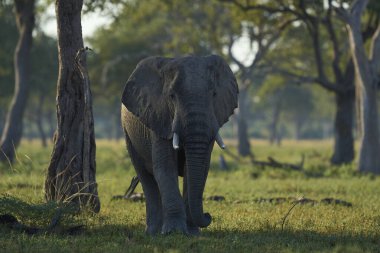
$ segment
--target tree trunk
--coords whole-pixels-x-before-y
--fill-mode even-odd
[[[302,139],[302,129],[304,125],[305,121],[305,120],[304,116],[298,116],[297,118],[296,116],[295,123],[295,139],[298,141]]]
[[[4,112],[1,107],[0,109],[0,136],[2,135],[3,129],[3,122],[5,121],[5,117]]]
[[[122,128],[120,127],[121,125],[121,118],[118,114],[113,121],[114,129],[115,129],[114,138],[116,140],[120,140],[118,139],[122,138]]]
[[[362,95],[363,103],[363,134],[360,153],[359,164],[359,171],[364,172],[370,172],[380,174],[380,140],[378,120],[377,88],[374,82],[371,86],[367,87],[363,93],[367,93]]]
[[[46,135],[43,126],[43,121],[42,123],[43,115],[43,108],[45,96],[44,94],[40,94],[40,95],[36,112],[35,120],[38,131],[40,135],[41,141],[43,147],[47,147]]]
[[[28,96],[29,75],[30,65],[30,52],[32,44],[32,34],[35,24],[34,10],[35,2],[34,0],[14,0],[14,8],[17,26],[19,33],[19,37],[14,56],[15,80],[15,85],[14,94],[6,119],[0,143],[0,162],[8,161],[9,162],[13,162],[15,155],[15,148],[17,148],[20,142],[22,135],[22,122]]]
[[[54,134],[56,130],[56,121],[54,117],[54,112],[51,110],[50,110],[46,113],[46,117],[48,124],[49,129],[48,132],[49,139],[53,140]]]
[[[81,13],[83,2],[82,0],[56,0],[56,12],[58,27],[59,74],[58,80],[57,97],[57,109],[58,127],[54,139],[54,147],[51,158],[45,183],[45,196],[47,200],[62,201],[70,201],[78,204],[82,207],[87,204],[97,213],[100,209],[100,202],[98,196],[96,179],[95,178],[96,167],[95,158],[95,144],[91,94],[89,88],[89,82],[84,58],[76,62],[76,54],[81,55],[80,50],[83,49],[83,43],[81,25]]]
[[[272,118],[272,122],[270,125],[270,136],[269,141],[271,145],[275,144],[275,142],[277,142],[279,136],[278,135],[278,123],[281,111],[281,103],[278,98],[275,102]]]
[[[355,95],[354,91],[347,88],[347,92],[336,92],[335,95],[337,110],[335,116],[335,126],[334,139],[335,137],[334,152],[331,161],[332,164],[339,165],[352,162],[354,158],[354,140],[353,133],[354,111],[354,105]]]
[[[244,157],[247,156],[251,155],[250,145],[248,133],[248,129],[247,125],[246,120],[248,117],[248,89],[247,87],[239,90],[239,101],[238,99],[239,106],[239,110],[237,114],[238,137],[238,151],[240,155]]]
[[[361,16],[366,8],[369,0],[354,1],[350,13],[343,9],[337,9],[338,14],[347,24],[349,35],[349,43],[354,62],[356,79],[356,88],[359,104],[361,121],[363,133],[358,168],[360,172],[371,172],[376,174],[380,174],[380,139],[378,118],[377,97],[378,72],[380,65],[380,23],[377,28],[372,38],[370,50],[368,57],[366,52],[361,30]]]

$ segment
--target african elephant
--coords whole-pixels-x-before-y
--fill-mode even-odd
[[[203,212],[202,198],[210,163],[210,158],[215,139],[219,145],[225,147],[218,133],[219,128],[226,122],[237,106],[238,87],[234,76],[230,68],[220,56],[212,55],[203,57],[189,56],[178,58],[151,57],[143,60],[139,63],[127,82],[122,97],[122,123],[128,151],[142,186],[146,199],[146,230],[148,234],[179,232],[187,234],[199,234],[199,227],[207,227],[211,222],[211,215]],[[183,198],[181,196],[178,184],[178,176],[183,176]]]

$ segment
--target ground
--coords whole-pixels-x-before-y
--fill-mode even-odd
[[[218,159],[222,151],[216,146],[204,195],[205,199],[211,196],[219,195],[225,197],[224,201],[205,200],[204,210],[212,214],[214,222],[197,237],[188,237],[176,234],[167,236],[148,237],[144,234],[145,214],[145,202],[133,202],[125,200],[111,200],[112,196],[123,194],[135,172],[126,153],[123,141],[97,141],[97,183],[102,207],[100,213],[95,215],[88,213],[70,218],[72,223],[85,225],[83,231],[75,235],[60,233],[29,235],[0,227],[0,249],[4,252],[380,252],[380,178],[372,175],[361,175],[355,171],[355,164],[338,167],[332,167],[329,163],[332,141],[284,141],[282,146],[270,146],[264,141],[252,141],[253,150],[258,160],[266,160],[269,155],[282,162],[299,163],[303,155],[305,156],[304,170],[300,172],[290,170],[252,167],[248,159],[238,162],[224,153],[230,171],[219,171]],[[52,147],[42,148],[37,140],[23,142],[18,151],[17,161],[12,167],[8,164],[0,165],[0,194],[13,197],[32,204],[43,203],[43,183]],[[24,223],[37,226],[43,226],[43,222],[24,217],[16,211],[0,205],[0,212],[12,212]],[[324,204],[319,201],[325,198],[332,198],[350,202],[352,206]],[[293,201],[302,197],[314,200],[316,202],[296,205],[286,217],[288,212],[293,205]],[[236,153],[233,142],[227,140],[229,151]],[[49,223],[50,218],[47,213],[43,218]],[[136,192],[142,192],[139,185]]]

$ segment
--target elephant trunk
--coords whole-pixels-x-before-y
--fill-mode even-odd
[[[192,143],[187,143],[185,148],[186,164],[186,177],[188,188],[187,192],[188,196],[189,209],[192,220],[194,224],[200,227],[207,227],[211,222],[211,216],[207,213],[203,213],[203,206],[202,199],[208,171],[209,161],[208,156],[209,158],[209,143],[200,141],[196,141]]]

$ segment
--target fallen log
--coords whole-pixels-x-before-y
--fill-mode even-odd
[[[112,197],[112,200],[119,199],[130,199],[135,200],[136,196],[132,194],[134,193],[134,191],[137,186],[139,182],[139,180],[137,176],[134,176],[131,181],[130,185],[124,194],[125,195],[117,195]]]
[[[283,163],[276,160],[272,157],[268,157],[268,161],[265,161],[251,160],[251,163],[254,165],[262,167],[269,167],[285,169],[290,169],[298,171],[302,171],[303,170],[304,160],[304,155],[302,155],[302,159],[300,163],[299,164]]]
[[[250,156],[250,163],[256,166],[259,166],[263,168],[268,167],[278,168],[285,169],[290,169],[300,171],[304,170],[303,169],[303,168],[305,157],[306,156],[302,155],[301,162],[298,164],[284,163],[280,162],[272,157],[268,156],[268,161],[262,161],[256,160],[254,156],[252,156],[254,155]],[[226,154],[234,160],[239,163],[249,163],[248,161],[244,161],[237,155],[231,152],[231,151],[227,149],[223,151]]]

